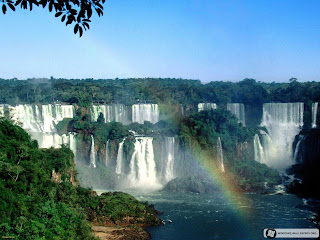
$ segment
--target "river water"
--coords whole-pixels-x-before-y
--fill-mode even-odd
[[[273,195],[245,194],[241,196],[235,197],[234,201],[230,201],[230,197],[226,198],[224,194],[220,192],[212,194],[176,193],[146,193],[142,194],[132,193],[139,201],[147,201],[151,204],[155,205],[156,209],[165,212],[160,217],[167,223],[163,226],[146,229],[152,234],[154,240],[183,239],[199,239],[204,240],[223,239],[227,240],[264,239],[263,234],[263,229],[268,228],[314,228],[314,224],[310,222],[307,218],[311,217],[312,212],[306,209],[301,199],[293,195]],[[240,204],[232,203],[237,200],[244,203]],[[168,223],[169,219],[173,223]]]
[[[152,227],[147,229],[152,235],[153,240],[219,240],[256,240],[265,239],[262,232],[266,228],[315,228],[315,226],[308,218],[312,218],[313,212],[308,209],[303,200],[294,195],[284,193],[281,195],[242,194],[239,196],[230,196],[218,191],[211,194],[181,193],[155,192],[144,193],[130,190],[126,191],[135,197],[140,201],[147,202],[154,205],[157,210],[165,212],[159,217],[165,221],[165,226]],[[105,191],[97,190],[98,195]],[[170,219],[173,223],[168,223]]]

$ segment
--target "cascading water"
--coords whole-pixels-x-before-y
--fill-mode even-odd
[[[228,103],[227,106],[227,110],[228,110],[232,113],[238,118],[239,122],[241,122],[245,127],[245,113],[244,104],[240,103]]]
[[[123,174],[123,146],[125,139],[123,139],[122,142],[119,143],[117,158],[116,167],[116,173],[119,174]]]
[[[92,121],[97,121],[98,118],[100,113],[102,113],[104,117],[105,123],[114,121],[116,122],[120,122],[124,124],[128,124],[130,123],[129,116],[129,109],[126,105],[122,104],[111,104],[107,105],[93,105],[91,109],[91,117]]]
[[[132,122],[137,122],[143,125],[144,121],[148,121],[152,123],[155,123],[159,121],[159,112],[158,105],[156,104],[134,104],[132,107]]]
[[[174,178],[174,159],[175,145],[175,141],[174,137],[166,137],[164,142],[165,146],[165,150],[164,155],[165,153],[164,166],[164,178],[165,182],[168,182]]]
[[[218,162],[220,166],[222,172],[225,172],[223,158],[223,152],[222,145],[220,137],[218,137],[217,144],[217,152]]]
[[[56,104],[55,106],[54,104],[55,110],[55,119],[56,124],[60,121],[61,121],[65,118],[73,118],[74,113],[74,109],[72,105],[60,105]]]
[[[302,142],[304,141],[305,137],[306,136],[300,135],[299,134],[299,139],[296,145],[293,156],[294,163],[300,164],[301,163],[302,163],[301,149],[300,147]]]
[[[12,110],[14,120],[18,121],[22,123],[22,127],[29,132],[44,132],[44,126],[43,122],[39,109],[37,105],[18,105]]]
[[[29,134],[33,137],[32,138],[37,140],[39,145],[39,148],[49,148],[51,147],[56,148],[60,148],[62,144],[66,145],[70,145],[69,146],[71,150],[76,150],[75,135],[76,134],[72,133],[60,135],[56,133],[33,133],[35,132]],[[74,151],[73,151],[74,153],[76,152]]]
[[[68,135],[69,137],[69,148],[73,151],[74,155],[74,160],[76,164],[77,154],[77,149],[76,134],[74,133],[72,133]]]
[[[46,133],[57,132],[55,127],[57,123],[65,118],[73,118],[74,112],[74,107],[71,105],[62,105],[58,104],[52,105],[53,104],[42,105],[40,109],[38,105],[29,105],[26,104],[22,105],[18,105],[15,107],[11,107],[11,112],[13,115],[13,119],[22,123],[23,124],[23,128],[29,132],[37,132]]]
[[[31,135],[33,139],[37,140],[39,145],[39,148],[52,148],[50,147],[56,148],[60,148],[62,144],[69,146],[69,148],[73,151],[75,162],[76,160],[77,149],[76,142],[76,134],[72,133],[60,135],[56,133],[39,133],[31,132],[30,135]]]
[[[109,164],[110,159],[109,152],[109,144],[110,146],[109,140],[107,140],[105,154],[106,154],[105,159],[105,166],[108,166]]]
[[[2,105],[0,105],[0,117],[4,117],[5,116],[4,111],[4,106]]]
[[[217,109],[217,107],[216,103],[199,103],[198,106],[198,112],[205,110],[216,109]]]
[[[290,166],[294,163],[293,159],[292,148],[292,144],[296,135],[298,134],[299,130],[303,125],[303,115],[304,107],[303,103],[267,103],[263,105],[263,117],[261,125],[267,128],[268,134],[263,135],[263,145],[265,156],[264,158],[267,165],[279,169],[284,169]]]
[[[54,121],[52,107],[52,105],[50,104],[46,105],[42,105],[42,109],[43,123],[43,132],[55,132]]]
[[[92,134],[91,137],[91,142],[90,157],[90,167],[93,166],[91,167],[96,168],[96,160],[95,147],[94,138]]]
[[[131,158],[130,163],[130,172],[128,178],[133,188],[150,188],[154,189],[161,188],[161,183],[160,185],[157,179],[156,164],[154,158],[153,141],[153,137],[136,137],[135,150]]]
[[[8,106],[8,109],[12,115],[13,119],[17,121],[22,123],[23,128],[30,133],[32,137],[38,141],[40,148],[48,148],[52,147],[56,148],[60,148],[62,144],[68,145],[73,152],[76,157],[76,139],[74,134],[62,135],[58,135],[56,132],[56,124],[65,118],[73,118],[74,114],[74,107],[71,105],[49,104],[40,106],[36,105],[31,105],[25,104],[23,105],[18,105],[14,107]]]
[[[317,126],[317,118],[318,106],[318,102],[314,102],[312,105],[312,128],[316,128]]]
[[[183,105],[181,103],[179,106],[179,112],[183,117],[185,114],[185,110]]]
[[[261,144],[260,139],[258,134],[255,134],[254,139],[254,153],[255,161],[262,163],[264,163],[265,159],[264,158],[264,150]]]

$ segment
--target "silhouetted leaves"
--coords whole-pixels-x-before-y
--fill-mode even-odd
[[[72,0],[68,1],[62,0],[18,0],[14,1],[10,0],[3,0],[2,10],[3,14],[6,14],[7,6],[13,11],[15,11],[15,6],[19,5],[23,9],[28,9],[31,11],[33,10],[33,6],[41,6],[46,9],[47,5],[50,12],[55,12],[55,17],[60,18],[62,23],[66,20],[66,26],[70,24],[74,24],[74,32],[75,34],[79,33],[80,38],[83,34],[83,28],[85,31],[90,28],[89,23],[92,16],[93,9],[95,10],[99,17],[103,15],[103,8],[102,4],[104,4],[106,0]]]
[[[78,31],[79,25],[77,23],[74,28],[74,33],[76,34]]]
[[[63,12],[57,12],[55,15],[55,17],[59,17],[62,13]]]
[[[5,15],[6,12],[6,5],[3,4],[2,6],[2,10]]]

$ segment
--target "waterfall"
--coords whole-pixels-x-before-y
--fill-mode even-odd
[[[227,110],[228,110],[232,113],[238,118],[239,122],[241,122],[245,127],[245,113],[244,104],[240,103],[228,103],[227,106]]]
[[[69,146],[69,147],[73,152],[76,160],[76,134],[72,133],[60,135],[56,133],[38,133],[32,132],[30,133],[32,137],[32,138],[38,141],[39,147],[40,148],[52,148],[50,147],[56,148],[60,148],[62,144]]]
[[[264,161],[264,150],[261,144],[260,139],[258,134],[255,134],[254,139],[254,153],[255,161],[262,163],[264,163],[265,159]]]
[[[134,104],[132,107],[132,122],[137,122],[143,125],[144,121],[148,121],[152,123],[155,123],[159,121],[159,112],[158,105],[156,104]]]
[[[100,113],[102,113],[104,117],[105,122],[109,122],[106,120],[108,116],[107,117],[106,109],[106,105],[93,105],[91,109],[90,108],[91,121],[97,121],[98,118]]]
[[[32,138],[37,140],[40,148],[60,148],[62,144],[67,145],[72,150],[74,154],[76,160],[76,139],[75,134],[72,133],[60,135],[56,133],[56,125],[65,118],[73,118],[74,114],[74,108],[72,105],[50,104],[43,105],[39,106],[34,104],[33,105],[27,104],[22,104],[14,107],[8,105],[4,106],[10,111],[14,120],[22,123],[22,127],[27,131],[28,131]]]
[[[5,110],[4,105],[0,105],[0,117],[5,117],[4,110],[4,108]]]
[[[43,132],[53,132],[55,131],[54,122],[52,107],[52,105],[50,104],[46,105],[42,105],[43,124]]]
[[[301,163],[302,161],[301,151],[300,146],[302,142],[303,142],[305,137],[303,135],[299,135],[299,139],[296,145],[293,156],[294,163]]]
[[[128,107],[122,104],[110,104],[108,105],[93,105],[90,112],[92,121],[97,121],[98,118],[100,113],[102,113],[104,117],[105,123],[114,121],[116,122],[120,122],[123,124],[128,124],[130,123],[129,116],[129,111]]]
[[[316,128],[317,126],[317,118],[318,106],[318,102],[314,102],[312,105],[312,128]]]
[[[216,109],[217,109],[217,107],[216,103],[199,103],[198,106],[198,112],[205,110]]]
[[[125,139],[125,137],[119,144],[117,157],[116,168],[116,173],[119,174],[123,174],[123,146]]]
[[[174,159],[175,145],[175,141],[174,137],[166,137],[165,140],[165,152],[166,158],[164,159],[165,161],[165,165],[164,178],[166,182],[168,182],[174,178]]]
[[[110,160],[109,153],[109,144],[110,146],[109,140],[107,140],[105,154],[106,155],[105,158],[105,166],[108,166]]]
[[[70,136],[69,145],[70,149],[73,151],[74,155],[74,161],[76,164],[77,154],[76,134],[74,133],[73,133],[68,136]]]
[[[179,104],[179,112],[183,117],[185,114],[185,110],[183,105],[181,104]]]
[[[96,168],[96,162],[95,147],[94,138],[92,134],[91,137],[91,142],[90,157],[90,167],[93,166],[91,167]]]
[[[225,172],[223,160],[223,151],[220,137],[218,137],[217,144],[217,153],[218,161],[220,165],[221,171],[224,172]]]
[[[135,149],[130,161],[130,172],[128,178],[133,187],[140,188],[157,188],[161,187],[157,180],[156,164],[154,158],[153,142],[153,138],[149,137],[136,137],[135,145]]]
[[[54,122],[55,120],[56,124],[60,121],[61,121],[65,118],[73,118],[74,114],[74,109],[72,105],[64,105],[56,104],[54,105],[53,105],[55,109],[55,117]]]
[[[23,128],[29,132],[40,132],[44,133],[57,132],[55,127],[57,123],[65,118],[73,118],[74,114],[74,107],[71,105],[63,105],[57,104],[51,105],[53,104],[42,105],[40,109],[38,105],[29,105],[26,104],[22,105],[17,105],[16,107],[12,107],[13,119],[22,123],[23,124]]]
[[[29,132],[43,132],[43,127],[44,129],[42,118],[39,109],[37,105],[17,105],[13,110],[14,116],[13,116],[15,120],[21,122],[24,129]]]
[[[269,166],[281,169],[287,168],[293,164],[292,144],[296,135],[298,134],[299,130],[303,125],[303,119],[304,103],[267,103],[263,105],[263,117],[261,125],[267,128],[268,134],[263,135],[263,145],[265,156],[265,163]]]

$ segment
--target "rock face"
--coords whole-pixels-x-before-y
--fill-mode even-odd
[[[294,145],[297,164],[287,171],[290,173],[301,179],[301,183],[297,182],[293,182],[288,188],[288,191],[292,193],[296,193],[303,196],[310,197],[315,197],[320,198],[319,172],[320,172],[320,129],[312,129],[301,131],[300,136],[298,135]]]
[[[217,191],[217,185],[208,179],[202,179],[198,177],[193,177],[189,176],[191,177],[181,178],[176,178],[172,180],[164,187],[163,191],[174,192],[179,192],[186,193],[184,192],[203,193],[211,193]]]
[[[66,174],[67,178],[66,177],[65,181],[69,181],[72,185],[73,186],[77,186],[79,184],[75,176],[75,171],[74,169],[70,169]],[[59,172],[55,172],[55,171],[53,168],[51,175],[51,180],[54,182],[59,184],[59,183],[63,182],[62,178],[63,174]]]
[[[56,183],[61,183],[62,182],[61,178],[62,174],[60,173],[56,173],[54,169],[53,168],[51,176],[51,180]]]

